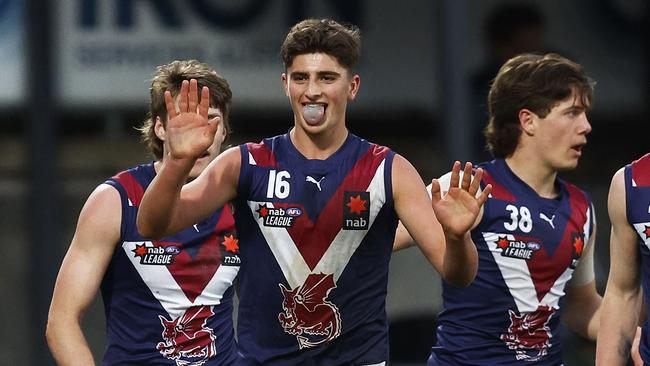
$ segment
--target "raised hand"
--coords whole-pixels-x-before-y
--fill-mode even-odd
[[[198,96],[198,83],[194,78],[189,81],[182,81],[181,89],[178,98],[178,109],[170,91],[165,91],[164,95],[168,117],[166,129],[166,137],[169,143],[169,153],[171,158],[178,159],[195,159],[204,154],[214,141],[215,134],[221,122],[220,118],[207,119],[210,102],[209,89],[204,86],[201,91],[200,104]]]
[[[472,165],[469,161],[465,165],[462,180],[460,177],[461,163],[457,160],[453,166],[451,174],[450,185],[448,193],[441,198],[441,189],[440,184],[437,179],[433,179],[431,188],[432,196],[432,206],[437,217],[446,235],[454,239],[461,239],[473,226],[479,214],[481,208],[493,188],[489,183],[477,198],[476,195],[479,189],[483,172],[483,168],[476,169],[474,178],[472,175]]]

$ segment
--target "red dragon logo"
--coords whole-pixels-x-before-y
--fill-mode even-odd
[[[536,361],[548,354],[548,348],[551,346],[550,339],[552,335],[548,326],[550,319],[556,310],[546,305],[541,305],[533,312],[518,315],[509,309],[511,324],[508,329],[508,333],[500,335],[500,339],[506,343],[509,349],[516,351],[516,356],[517,360]]]
[[[159,315],[160,320],[163,327],[162,337],[164,342],[159,342],[156,347],[164,357],[175,360],[178,366],[198,366],[202,365],[210,358],[216,354],[215,337],[212,329],[205,326],[208,318],[214,315],[211,306],[195,306],[186,310],[185,313],[174,320],[169,320],[164,317]]]
[[[291,290],[287,289],[283,284],[279,284],[284,299],[282,304],[284,311],[279,314],[278,318],[285,332],[296,336],[301,349],[315,346],[332,340],[339,336],[341,323],[339,310],[334,304],[326,300],[329,293],[335,286],[332,274],[309,274],[303,285]]]

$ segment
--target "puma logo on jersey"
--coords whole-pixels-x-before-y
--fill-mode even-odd
[[[555,227],[553,221],[555,217],[555,215],[551,215],[553,216],[549,219],[544,213],[540,213],[539,216],[542,219],[548,222],[553,229],[555,229]]]
[[[325,177],[323,177],[319,180],[318,181],[314,178],[310,176],[306,176],[306,182],[308,182],[312,183],[316,185],[319,191],[322,191],[321,186],[320,184]]]

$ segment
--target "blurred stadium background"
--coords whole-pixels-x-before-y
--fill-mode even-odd
[[[353,133],[391,147],[414,163],[425,181],[447,171],[454,159],[479,161],[486,156],[476,138],[485,123],[473,76],[489,63],[490,46],[485,37],[485,21],[504,1],[458,0],[238,0],[0,0],[0,229],[5,241],[0,254],[0,313],[5,324],[0,328],[0,359],[2,364],[53,365],[43,335],[51,293],[58,268],[74,231],[77,215],[88,194],[113,173],[149,159],[134,128],[144,119],[148,97],[148,83],[155,66],[175,59],[195,58],[208,63],[229,80],[234,93],[232,117],[234,144],[286,132],[292,124],[291,112],[281,89],[279,47],[288,28],[301,18],[326,16],[359,24],[363,35],[363,56],[359,70],[362,80],[360,93],[348,112],[348,125]],[[580,62],[597,81],[596,104],[589,117],[594,129],[578,170],[562,176],[587,190],[596,204],[599,227],[596,253],[598,289],[603,290],[607,274],[609,225],[605,201],[610,177],[619,167],[649,151],[650,53],[648,38],[650,4],[645,0],[539,0],[528,2],[543,18],[543,46]],[[393,255],[387,311],[391,322],[392,364],[423,364],[434,339],[435,314],[440,308],[440,280],[415,248]],[[98,299],[85,318],[88,339],[99,361],[104,341],[103,310]],[[566,332],[566,365],[593,365],[594,345]]]

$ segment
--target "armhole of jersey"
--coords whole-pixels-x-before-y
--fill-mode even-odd
[[[240,169],[238,182],[237,193],[237,197],[236,201],[242,200],[245,204],[245,199],[242,197],[248,197],[249,185],[250,185],[249,178],[250,173],[251,169],[250,167],[251,163],[250,158],[250,151],[247,144],[243,144],[239,146],[241,159]]]
[[[578,264],[576,269],[573,273],[571,279],[569,283],[571,287],[583,285],[595,280],[594,261],[595,242],[587,248],[587,256],[581,258]]]
[[[631,216],[629,203],[631,199],[630,194],[631,196],[631,187],[633,186],[632,171],[632,164],[629,164],[624,167],[624,178],[625,200],[625,205],[626,221],[634,228],[633,224],[628,221]]]
[[[587,256],[581,258],[576,269],[573,273],[570,283],[570,287],[583,285],[595,280],[594,260],[595,242],[591,242],[594,230],[594,226],[596,223],[596,218],[593,203],[587,193],[581,190],[580,191],[587,202],[588,215],[586,219],[589,225],[588,234],[587,232],[588,237],[585,244],[587,252]]]
[[[133,217],[133,220],[125,220],[125,217],[129,217],[132,215],[137,215],[137,210],[128,210],[129,206],[129,201],[128,196],[122,184],[112,178],[110,178],[103,183],[111,186],[117,190],[120,196],[121,208],[121,212],[120,235],[119,242],[124,241],[125,233],[128,232],[129,228],[127,228],[128,222],[135,222],[136,217]]]
[[[386,203],[391,205],[391,209],[394,213],[393,191],[392,186],[392,166],[395,153],[391,149],[385,157],[384,164],[384,178],[386,198]]]
[[[586,192],[581,190],[582,194],[583,194],[585,199],[587,202],[588,211],[588,215],[587,219],[589,223],[589,230],[588,232],[589,238],[590,240],[593,235],[594,231],[594,227],[596,224],[596,216],[595,209],[593,203],[593,202],[590,197]]]

